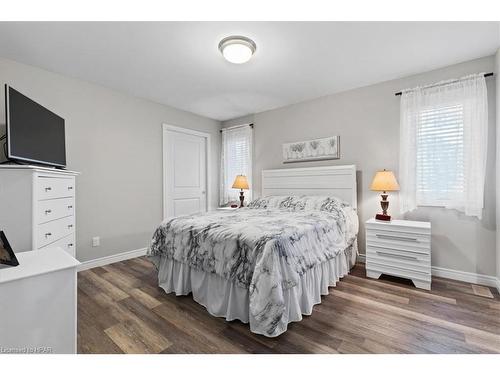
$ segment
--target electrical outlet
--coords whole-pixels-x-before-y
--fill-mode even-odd
[[[92,240],[92,247],[96,247],[100,246],[100,237],[93,237]]]

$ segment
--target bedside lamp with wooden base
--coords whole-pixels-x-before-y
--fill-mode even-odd
[[[375,220],[389,221],[391,220],[391,216],[387,214],[389,204],[387,191],[398,191],[400,188],[398,183],[392,171],[388,171],[384,169],[383,171],[378,171],[375,176],[370,187],[371,191],[379,191],[383,193],[381,195],[382,199],[380,202],[382,209],[382,214],[376,214]]]
[[[237,189],[241,189],[239,198],[240,200],[240,208],[244,207],[244,194],[243,189],[248,190],[249,186],[247,178],[245,175],[237,175],[232,186],[232,188]]]

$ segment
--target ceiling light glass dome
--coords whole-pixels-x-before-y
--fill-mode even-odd
[[[243,36],[230,36],[221,40],[219,44],[219,49],[226,60],[232,63],[237,64],[241,64],[249,61],[252,56],[256,50],[256,46],[255,42],[248,38]]]

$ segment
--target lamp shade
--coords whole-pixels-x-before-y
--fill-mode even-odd
[[[232,188],[239,189],[249,189],[248,181],[246,176],[244,175],[237,175],[232,186]]]
[[[392,171],[388,171],[384,169],[383,171],[378,171],[375,175],[371,184],[370,189],[374,191],[398,191],[400,188],[398,183]]]

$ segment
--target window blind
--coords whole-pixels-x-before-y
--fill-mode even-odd
[[[464,200],[464,129],[463,108],[460,104],[425,109],[420,112],[417,127],[417,179],[417,205],[446,206],[448,201]]]
[[[222,135],[222,152],[221,159],[222,167],[220,204],[225,205],[231,202],[237,202],[239,199],[239,190],[231,188],[237,175],[246,175],[250,186],[250,190],[245,192],[245,197],[247,202],[251,199],[252,195],[251,187],[252,175],[252,127],[247,126],[232,129],[223,130]]]
[[[486,167],[488,140],[488,105],[487,90],[483,72],[426,86],[403,90],[400,105],[400,151],[399,155],[400,209],[403,214],[420,206],[439,206],[460,211],[467,215],[481,219],[484,205],[484,185],[486,174]]]

